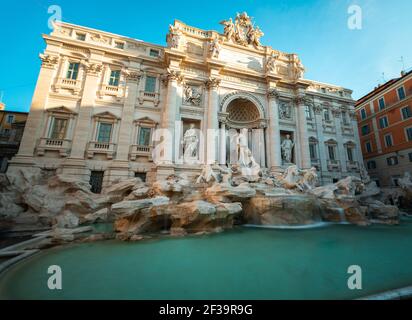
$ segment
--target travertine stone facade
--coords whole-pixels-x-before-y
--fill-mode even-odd
[[[224,33],[201,30],[177,21],[169,28],[166,47],[66,23],[58,23],[51,35],[44,35],[47,47],[40,56],[42,64],[19,154],[12,160],[12,167],[33,166],[79,176],[88,181],[93,172],[104,172],[103,184],[121,178],[146,174],[148,179],[159,179],[171,173],[184,171],[189,176],[198,174],[202,163],[230,164],[237,161],[236,134],[246,127],[249,148],[255,160],[261,167],[276,171],[288,165],[282,157],[281,144],[288,134],[294,143],[292,161],[302,168],[318,167],[323,183],[349,175],[356,175],[362,162],[353,102],[350,90],[305,79],[303,65],[297,55],[281,52],[261,44],[262,31],[254,26],[251,18],[244,13],[232,20],[222,21]],[[190,126],[198,131],[198,144],[189,161],[184,157],[186,146],[183,139]]]

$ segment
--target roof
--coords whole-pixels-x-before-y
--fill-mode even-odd
[[[378,94],[386,89],[392,85],[396,83],[401,81],[404,78],[411,74],[412,74],[412,69],[411,69],[400,77],[391,79],[382,85],[381,85],[370,92],[364,96],[360,98],[357,102],[355,106],[356,107],[363,103],[370,98]]]

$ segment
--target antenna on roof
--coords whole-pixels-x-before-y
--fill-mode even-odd
[[[401,55],[400,60],[397,61],[402,63],[402,70],[401,71],[402,73],[405,72],[405,66],[404,57],[402,56]]]
[[[384,71],[383,73],[382,71],[382,77],[381,78],[384,84],[386,82],[385,75]]]

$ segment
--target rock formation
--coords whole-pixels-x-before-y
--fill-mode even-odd
[[[236,224],[291,225],[305,225],[321,221],[344,222],[360,225],[374,223],[399,224],[399,211],[397,207],[383,202],[381,189],[363,173],[362,178],[348,177],[333,184],[318,187],[317,169],[300,170],[295,166],[288,167],[283,174],[270,174],[260,171],[258,175],[243,177],[235,167],[227,168],[216,166],[205,166],[197,179],[191,181],[184,175],[175,174],[149,185],[136,178],[119,181],[103,189],[102,194],[93,194],[88,183],[63,175],[48,176],[39,169],[16,170],[0,176],[0,219],[10,225],[18,225],[44,227],[52,227],[55,238],[69,241],[78,232],[80,225],[103,222],[113,222],[117,237],[124,240],[139,240],[143,234],[169,233],[176,236],[191,233],[218,232],[232,227]],[[412,183],[410,176],[406,175],[400,182],[405,194],[410,193]]]

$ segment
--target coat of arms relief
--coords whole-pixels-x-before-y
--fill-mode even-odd
[[[238,12],[234,23],[231,17],[229,20],[224,20],[220,22],[224,27],[224,34],[227,40],[232,42],[238,44],[245,46],[252,45],[257,48],[261,46],[260,39],[264,34],[259,27],[255,27],[252,22],[252,18],[248,16],[246,12],[239,14]]]

